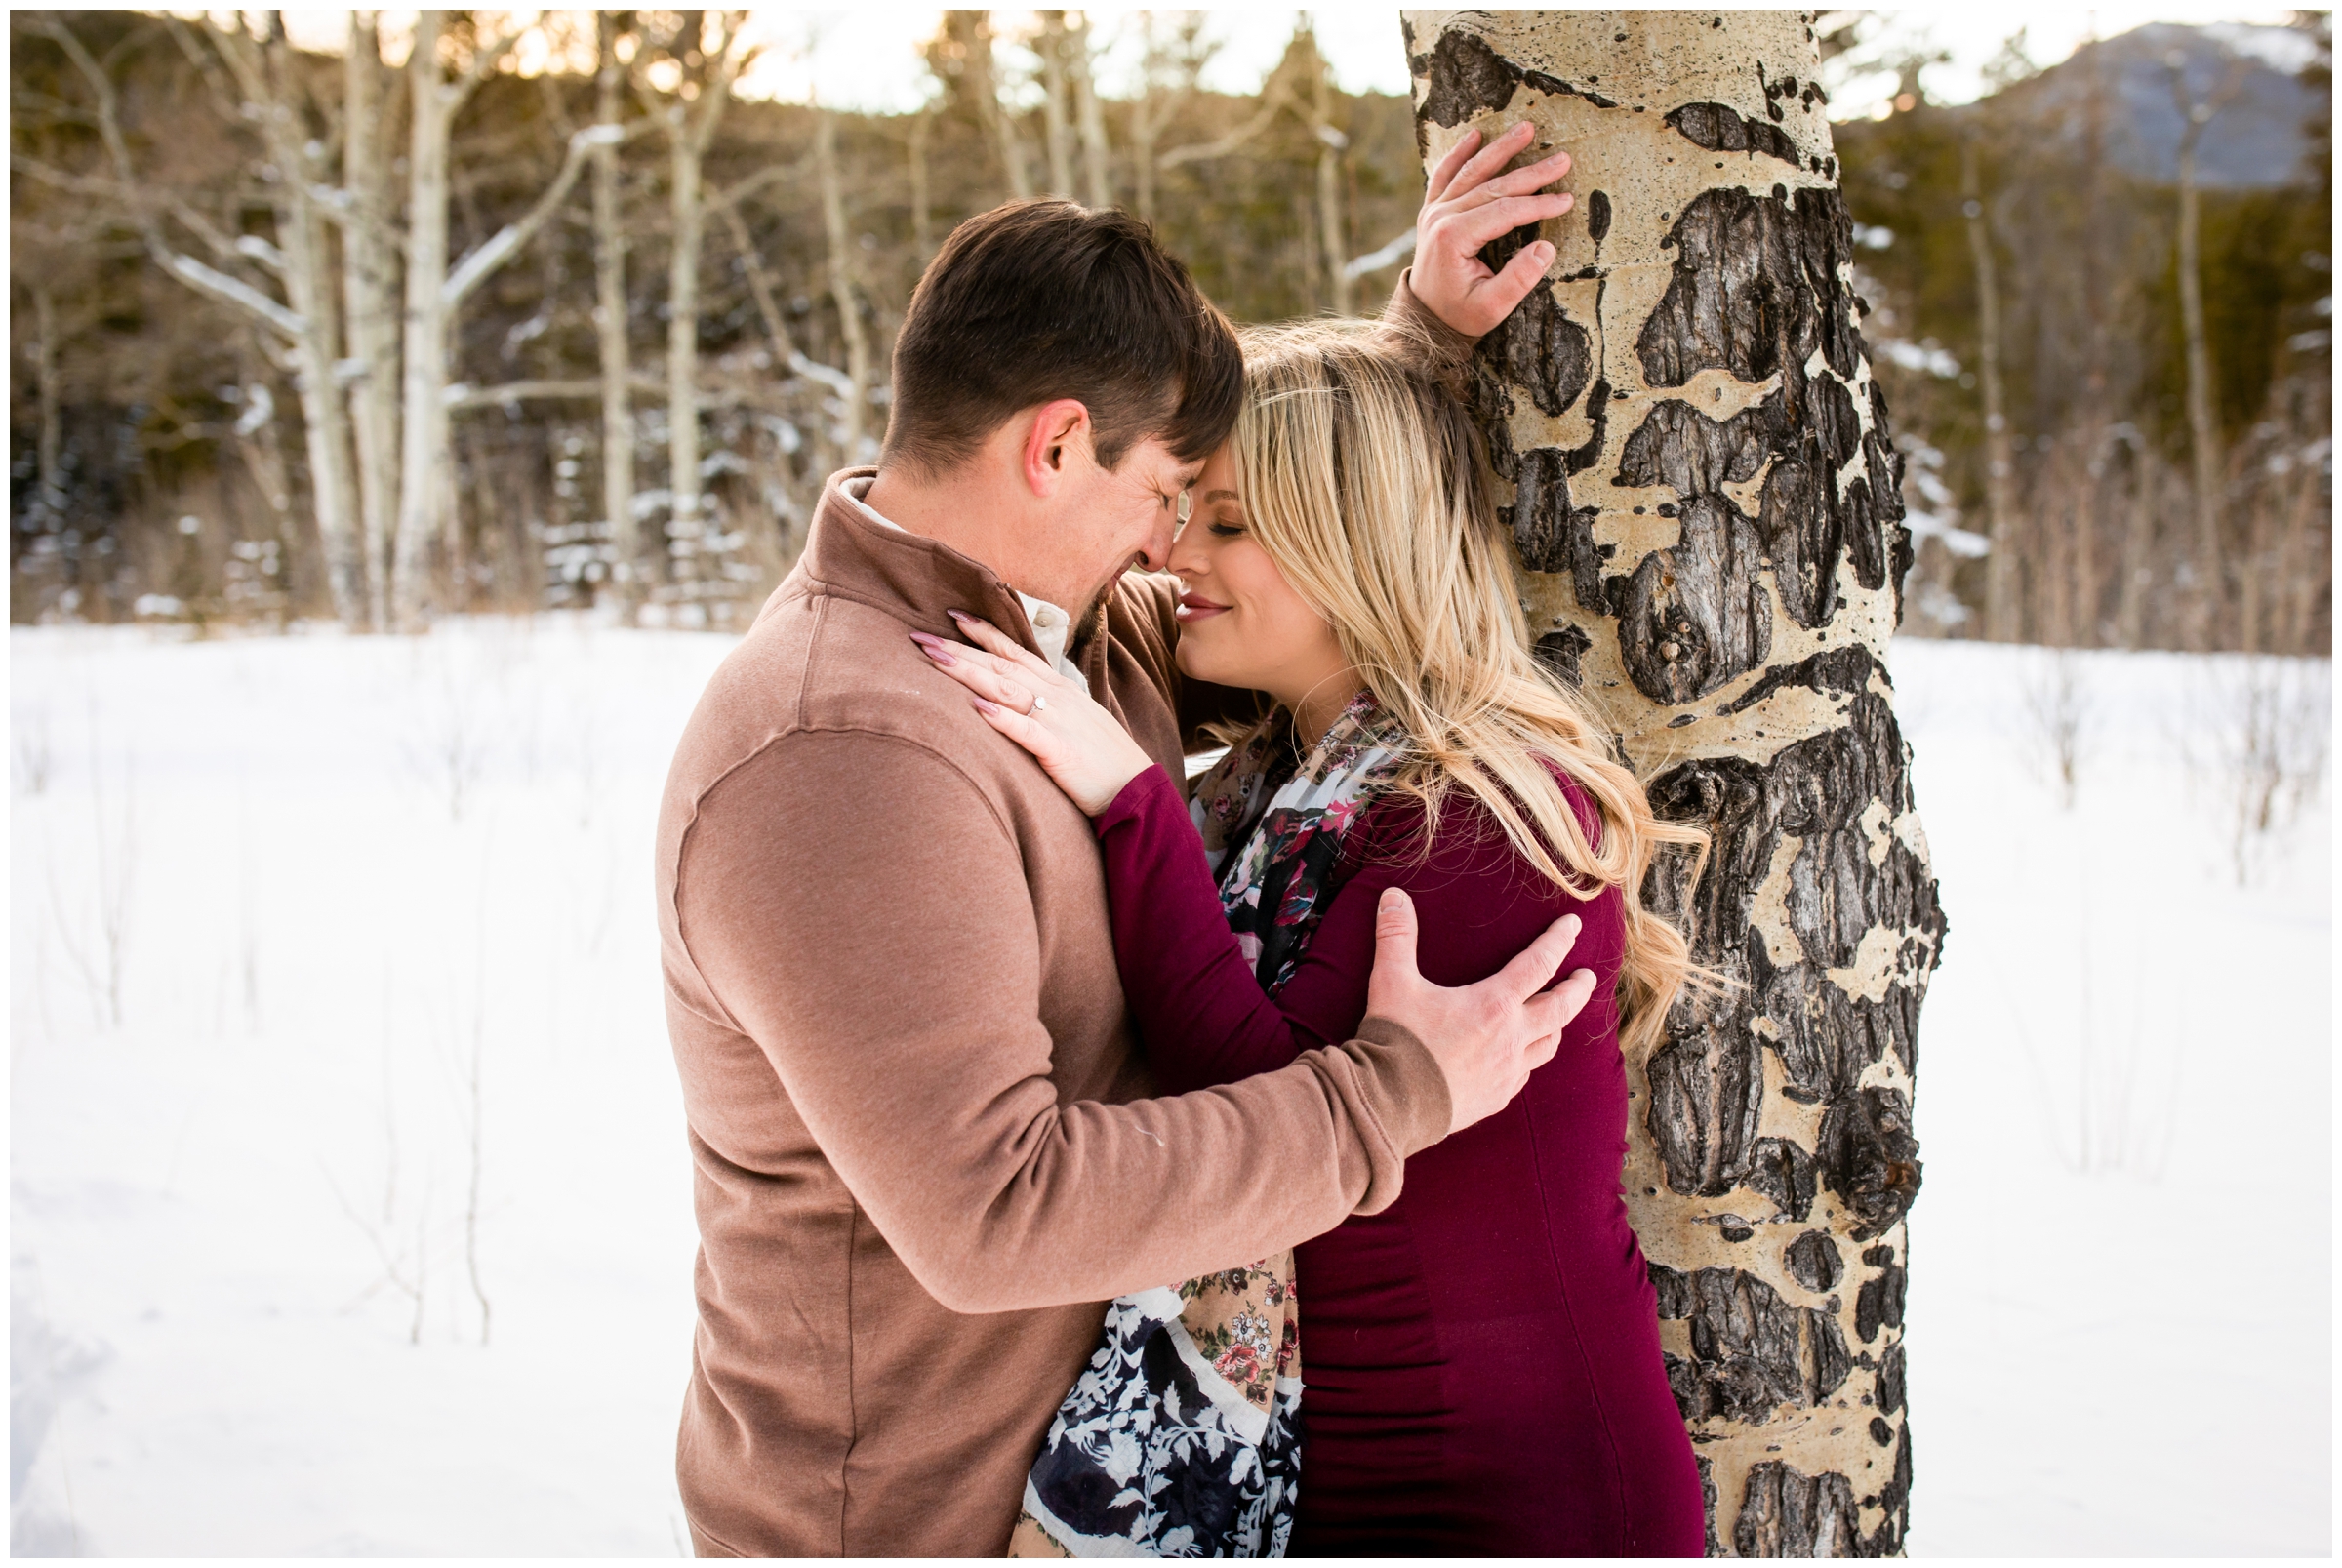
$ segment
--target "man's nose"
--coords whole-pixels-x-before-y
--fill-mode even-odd
[[[1148,572],[1157,573],[1168,570],[1169,559],[1177,530],[1176,521],[1157,521],[1151,529],[1140,551],[1140,558]]]

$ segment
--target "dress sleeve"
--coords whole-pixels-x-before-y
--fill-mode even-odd
[[[1098,820],[1118,967],[1151,1062],[1165,1094],[1183,1093],[1283,1067],[1329,1041],[1347,1038],[1362,1020],[1374,952],[1375,910],[1384,888],[1401,886],[1416,903],[1419,924],[1418,960],[1426,979],[1450,987],[1474,983],[1494,973],[1563,913],[1582,912],[1587,928],[1565,968],[1594,967],[1602,980],[1596,996],[1608,998],[1623,940],[1614,891],[1584,904],[1537,875],[1466,799],[1452,799],[1427,845],[1420,807],[1406,797],[1389,797],[1370,808],[1355,829],[1354,870],[1336,890],[1296,972],[1273,1001],[1265,994],[1227,923],[1193,825],[1169,778],[1151,769],[1133,781]]]

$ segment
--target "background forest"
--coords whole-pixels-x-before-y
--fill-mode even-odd
[[[11,619],[217,622],[337,617],[353,626],[414,626],[435,613],[608,605],[647,624],[735,625],[787,567],[823,474],[871,455],[884,426],[890,339],[926,257],[958,220],[1011,196],[1051,192],[1127,206],[1157,224],[1220,303],[1242,321],[1375,308],[1405,262],[1420,178],[1405,100],[1339,89],[1305,20],[1257,93],[1239,98],[1199,85],[1212,47],[1200,14],[949,13],[922,50],[934,86],[922,112],[873,116],[733,95],[753,49],[744,13],[421,13],[428,46],[359,12],[342,55],[303,52],[271,12],[200,20],[121,12],[12,15]],[[1904,77],[1889,114],[1837,127],[1878,368],[1895,407],[1919,554],[1907,630],[2060,645],[2322,652],[2330,645],[2330,22],[2319,12],[2290,28],[2145,26],[2038,71],[2013,38],[1979,101],[1928,102],[1922,55],[1883,54],[1864,12],[1829,16],[1827,53]],[[1108,97],[1092,78],[1110,28],[1144,34],[1140,91]]]

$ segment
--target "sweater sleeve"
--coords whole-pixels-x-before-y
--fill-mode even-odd
[[[1581,1022],[1596,1027],[1606,1016],[1623,933],[1615,891],[1583,903],[1537,875],[1467,799],[1452,798],[1429,846],[1423,842],[1421,810],[1411,799],[1392,796],[1372,806],[1356,827],[1357,848],[1344,858],[1357,867],[1337,888],[1294,974],[1273,1001],[1266,995],[1228,926],[1192,823],[1168,778],[1151,769],[1131,782],[1097,823],[1106,865],[1117,963],[1151,1064],[1165,1088],[1189,1091],[1276,1070],[1358,1027],[1374,958],[1376,905],[1389,886],[1406,889],[1418,908],[1418,962],[1427,980],[1449,986],[1473,984],[1496,972],[1556,918],[1579,911],[1588,925],[1564,971],[1593,966],[1604,982]]]
[[[775,740],[701,797],[679,850],[674,895],[679,941],[697,980],[690,1004],[756,1042],[828,1160],[921,1286],[954,1310],[986,1312],[1102,1299],[1280,1250],[1392,1201],[1407,1155],[1444,1135],[1448,1110],[1440,1069],[1411,1033],[1382,1022],[1236,1088],[1120,1104],[1059,1100],[1041,996],[1040,943],[1023,855],[987,796],[948,760],[909,740],[859,732],[797,732]]]

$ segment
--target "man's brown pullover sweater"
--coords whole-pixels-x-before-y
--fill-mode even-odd
[[[702,1550],[755,1554],[995,1555],[1004,1550],[1030,1460],[1117,1294],[1262,1258],[1393,1200],[1406,1156],[1443,1136],[1450,1106],[1439,1067],[1407,1031],[1370,1020],[1357,1038],[1234,1086],[1154,1099],[1116,973],[1099,852],[1092,824],[1026,754],[990,730],[908,638],[913,629],[949,637],[954,607],[1024,634],[1017,599],[990,571],[929,539],[873,526],[836,492],[826,491],[801,560],[710,683],[681,740],[662,806],[656,871],[667,1008],[696,1169],[699,1329],[677,1457],[682,1495]],[[1168,771],[1181,765],[1169,579],[1128,577],[1077,655],[1093,690]]]

